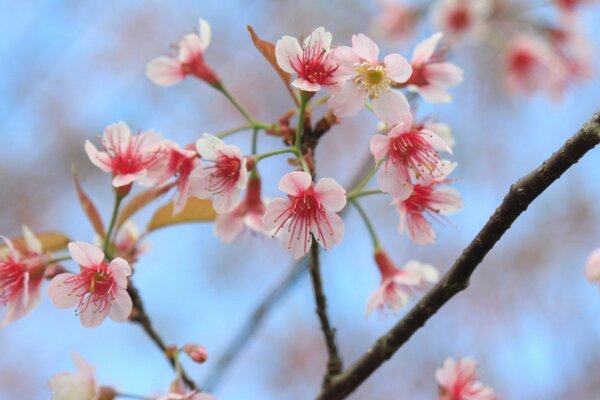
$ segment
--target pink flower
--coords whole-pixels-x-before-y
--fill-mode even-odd
[[[205,198],[213,196],[213,206],[216,212],[221,214],[229,212],[239,205],[241,198],[241,192],[246,186],[248,181],[247,160],[242,156],[241,151],[238,147],[226,144],[220,139],[212,135],[205,133],[202,139],[197,140],[196,147],[198,152],[204,160],[215,162],[211,165],[204,165],[193,170],[190,176],[190,193],[198,197]]]
[[[435,50],[444,34],[438,32],[433,35],[416,46],[411,60],[412,68],[412,74],[406,83],[408,90],[419,93],[424,99],[432,103],[446,103],[451,101],[452,97],[447,89],[460,83],[463,79],[463,70],[451,63],[447,62],[443,62],[443,58],[439,55],[435,55]]]
[[[148,174],[159,161],[162,150],[163,139],[159,134],[153,131],[149,131],[132,136],[129,126],[122,122],[105,127],[101,143],[105,151],[100,153],[90,141],[85,142],[85,150],[92,163],[105,172],[110,172],[113,176],[112,184],[115,188],[129,185],[138,179],[142,185],[150,185],[154,178]]]
[[[555,5],[563,12],[570,14],[574,13],[576,10],[578,8],[585,5],[590,5],[598,1],[596,0],[554,0]]]
[[[95,372],[95,368],[91,365],[82,357],[73,352],[72,358],[78,370],[78,374],[64,372],[53,376],[49,382],[49,385],[53,393],[52,400],[98,400],[101,394],[101,390],[96,381]]]
[[[8,238],[0,236],[5,243],[7,249],[7,253],[3,260],[0,260],[0,303],[8,306],[8,311],[1,325],[5,326],[32,312],[38,304],[41,298],[41,286],[47,261],[42,254],[42,245],[28,227],[22,226],[23,233],[27,249],[24,253],[19,252]]]
[[[187,344],[183,346],[183,350],[194,362],[199,363],[205,363],[208,358],[208,352],[203,346],[194,344]]]
[[[279,238],[281,245],[293,254],[294,258],[299,258],[307,253],[311,245],[313,236],[322,247],[329,249],[342,240],[344,232],[344,224],[342,220],[337,214],[346,204],[345,190],[331,178],[321,178],[315,186],[310,175],[305,172],[296,171],[287,174],[281,179],[278,188],[289,196],[287,200],[279,198],[272,200],[268,205],[263,220],[265,228],[274,231]]]
[[[440,0],[435,6],[432,12],[433,21],[435,26],[440,30],[449,35],[455,37],[482,30],[486,19],[490,16],[492,9],[492,3],[488,0]]]
[[[195,391],[187,393],[170,393],[164,396],[158,398],[155,400],[216,400],[215,396],[205,393],[198,393]]]
[[[585,270],[585,276],[587,280],[593,283],[600,283],[600,249],[596,249],[589,257],[586,263]]]
[[[447,176],[456,166],[456,163],[445,162],[438,168],[439,174],[435,176],[433,180],[425,184],[416,184],[412,192],[408,198],[404,199],[393,199],[400,213],[400,219],[399,230],[401,234],[407,229],[410,237],[416,244],[429,244],[434,242],[436,235],[431,223],[426,217],[442,223],[447,220],[445,216],[459,211],[463,207],[460,194],[454,189],[449,186],[438,188],[438,186],[448,183]]]
[[[484,385],[477,380],[476,369],[476,362],[471,358],[459,358],[456,362],[448,357],[441,368],[437,369],[435,375],[440,388],[440,395],[439,400],[494,400],[497,398],[492,389]]]
[[[511,93],[522,93],[530,95],[539,90],[553,88],[564,72],[564,67],[556,55],[549,49],[548,44],[535,36],[527,35],[522,35],[511,39],[506,48],[505,53],[505,82],[508,89]]]
[[[128,220],[118,229],[115,239],[116,253],[123,258],[129,263],[132,264],[136,262],[140,256],[148,251],[149,247],[148,243],[140,243],[141,235],[137,225],[132,220]]]
[[[427,182],[435,175],[441,160],[437,150],[443,150],[452,154],[450,147],[435,133],[427,129],[419,129],[413,125],[413,118],[411,113],[405,113],[402,121],[392,128],[387,135],[377,134],[373,137],[370,143],[370,149],[377,163],[385,159],[378,172],[377,179],[381,190],[401,199],[407,199],[413,189],[413,177],[420,182]]]
[[[176,177],[176,185],[177,189],[173,201],[173,215],[180,213],[184,209],[188,199],[191,195],[190,188],[190,176],[192,171],[202,165],[199,155],[193,145],[181,149],[178,144],[167,139],[163,144],[164,150],[161,160],[153,170],[156,174],[156,178],[152,186],[161,184],[173,177]]]
[[[292,85],[301,90],[309,92],[315,92],[320,90],[322,86],[332,86],[340,84],[334,74],[338,68],[338,64],[332,61],[330,56],[332,36],[330,32],[326,31],[323,27],[319,27],[306,37],[301,47],[296,37],[286,36],[276,42],[275,53],[278,65],[284,71],[292,74],[296,73],[299,77],[293,81]]]
[[[400,40],[408,39],[412,35],[420,16],[423,11],[413,6],[410,6],[400,2],[387,0],[380,0],[379,3],[381,7],[381,13],[377,20],[375,25],[378,30],[384,36],[395,39]]]
[[[217,237],[227,243],[234,241],[243,231],[245,227],[259,233],[268,234],[262,221],[267,206],[261,196],[261,181],[259,177],[250,177],[248,184],[248,188],[245,199],[234,209],[230,212],[218,215],[216,221],[215,230]]]
[[[104,254],[98,247],[82,242],[71,242],[68,246],[71,257],[81,266],[80,274],[68,273],[62,273],[53,278],[48,288],[48,294],[56,307],[63,308],[77,306],[76,310],[84,327],[96,327],[108,316],[115,321],[122,322],[127,320],[132,310],[132,302],[127,290],[127,277],[131,275],[131,269],[128,263],[122,258],[115,258],[110,263],[106,262]]]
[[[364,106],[366,98],[370,100],[375,115],[387,123],[397,121],[401,115],[409,111],[410,107],[407,100],[400,92],[393,90],[390,86],[404,82],[410,77],[412,69],[407,60],[399,54],[391,54],[386,56],[382,62],[378,61],[379,48],[370,38],[362,34],[352,36],[352,47],[342,46],[335,48],[332,55],[334,61],[340,65],[335,74],[337,79],[347,81],[341,89],[331,95],[328,105],[338,117],[348,117],[356,115]]]
[[[386,252],[381,248],[375,251],[375,259],[381,274],[381,286],[374,292],[370,296],[367,303],[366,318],[376,309],[383,313],[386,307],[395,313],[407,305],[410,298],[415,292],[424,289],[429,283],[434,283],[438,280],[439,274],[437,270],[433,266],[413,261],[408,262],[403,269],[398,269],[390,259]]]
[[[162,86],[169,86],[179,82],[189,75],[194,76],[212,85],[219,85],[219,79],[212,69],[204,62],[204,52],[210,43],[211,37],[211,31],[210,26],[205,20],[199,19],[199,35],[194,33],[186,35],[178,44],[179,52],[178,57],[158,57],[147,64],[146,71],[146,75],[154,84]]]

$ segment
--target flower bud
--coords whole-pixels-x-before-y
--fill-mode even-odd
[[[199,363],[204,363],[208,358],[208,354],[206,350],[203,346],[192,344],[186,344],[183,348],[183,350],[194,362]]]

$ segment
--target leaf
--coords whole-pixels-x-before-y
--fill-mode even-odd
[[[71,169],[72,176],[75,186],[77,193],[78,198],[83,210],[95,231],[100,237],[104,237],[105,233],[103,225],[102,220],[98,212],[96,207],[88,195],[84,192],[79,180],[74,163]]]
[[[35,235],[40,241],[42,245],[42,249],[45,251],[58,251],[66,248],[71,239],[63,233],[55,231],[45,231],[47,232],[35,233]],[[27,251],[25,239],[21,236],[11,239],[11,241],[17,250],[23,253]],[[3,245],[0,248],[0,258],[4,258],[8,252],[7,246]]]
[[[173,216],[173,203],[170,203],[157,210],[153,216],[147,227],[147,231],[150,232],[159,228],[181,223],[200,222],[209,222],[215,220],[216,216],[217,215],[212,206],[212,201],[204,199],[200,199],[192,197],[188,199],[186,206],[179,214]]]
[[[144,207],[157,198],[163,195],[175,186],[175,182],[156,188],[153,188],[138,194],[129,202],[123,207],[119,215],[116,226],[117,229],[123,225],[131,216],[139,210]]]
[[[271,65],[275,70],[285,84],[288,91],[292,97],[297,106],[299,106],[299,102],[298,97],[296,93],[290,85],[291,79],[291,75],[280,68],[277,62],[275,54],[275,47],[273,44],[258,37],[253,28],[249,24],[247,28],[250,34],[252,40],[255,46],[264,57]]]

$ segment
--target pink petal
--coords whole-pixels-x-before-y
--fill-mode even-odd
[[[301,78],[298,78],[293,81],[292,81],[291,85],[301,90],[308,92],[316,92],[320,90],[321,89],[321,85],[319,84],[310,82],[305,80]]]
[[[6,326],[11,323],[21,318],[27,314],[28,296],[27,290],[22,289],[17,297],[12,301],[8,303],[8,309],[4,319],[3,320],[1,326]],[[25,274],[25,279],[28,279],[29,275]]]
[[[245,157],[241,159],[239,174],[239,175],[238,179],[236,183],[236,187],[241,190],[245,189],[247,185],[248,181],[247,159]],[[238,147],[236,149],[239,151]]]
[[[312,236],[309,234],[305,236],[303,231],[299,239],[297,236],[297,231],[295,236],[292,237],[293,231],[288,224],[279,231],[278,236],[281,246],[286,250],[292,253],[294,259],[298,259],[305,255],[309,251],[312,241]]]
[[[596,283],[600,282],[600,249],[596,249],[589,257],[586,263],[585,270],[584,274],[587,280],[591,282],[596,282]]]
[[[331,45],[332,39],[332,35],[330,32],[326,31],[324,27],[318,27],[308,36],[305,39],[303,43],[303,47],[310,47],[314,46],[319,45],[322,50],[328,51]]]
[[[84,376],[89,379],[95,379],[95,374],[96,372],[94,367],[90,364],[81,356],[75,353],[71,353],[71,357],[79,372]]]
[[[285,199],[280,198],[276,198],[269,202],[266,208],[265,214],[263,215],[262,220],[266,230],[270,231],[278,228],[285,218],[284,214],[290,206],[290,201]]]
[[[388,76],[393,80],[398,83],[402,83],[408,80],[412,73],[412,66],[405,58],[398,54],[389,54],[384,58],[384,62]]]
[[[210,161],[217,161],[217,160],[226,147],[236,147],[234,146],[229,146],[223,141],[215,136],[208,133],[204,133],[202,139],[199,139],[196,143],[196,149],[203,159]]]
[[[68,284],[64,283],[65,280],[75,276],[77,274],[67,273],[62,273],[52,279],[47,289],[47,293],[55,306],[62,309],[76,306],[80,300],[78,293],[72,293],[74,288],[72,283]]]
[[[210,45],[211,39],[211,28],[209,24],[206,20],[200,18],[199,21],[199,35],[200,47],[201,51],[205,51],[208,46]]]
[[[185,76],[181,63],[175,59],[167,57],[159,57],[147,63],[146,70],[146,77],[153,83],[160,86],[171,86],[183,80]]]
[[[382,288],[379,288],[373,292],[369,297],[367,301],[367,305],[366,309],[365,318],[369,317],[373,310],[382,308],[384,306],[384,302],[383,293],[381,289]]]
[[[360,33],[360,34],[352,36],[352,50],[362,59],[373,63],[377,62],[379,53],[379,49],[375,42],[364,34]]]
[[[360,112],[364,105],[366,94],[360,87],[351,82],[347,82],[343,87],[341,91],[332,94],[328,102],[328,107],[331,108],[336,116],[342,118],[354,116]]]
[[[231,211],[240,204],[241,198],[241,191],[238,187],[234,187],[222,193],[214,194],[213,199],[213,207],[216,212],[220,214],[227,213]]]
[[[137,180],[146,176],[146,170],[142,170],[137,172],[128,174],[119,174],[115,176],[112,180],[112,185],[117,188],[120,187],[125,186],[132,183]]]
[[[463,70],[454,64],[447,62],[436,63],[428,64],[424,69],[424,74],[427,81],[435,86],[446,87],[451,87],[456,85],[463,81]]]
[[[277,62],[280,68],[286,72],[291,73],[296,73],[292,66],[291,62],[297,60],[297,57],[302,55],[302,49],[297,39],[293,37],[289,36],[285,36],[277,41],[275,48],[275,54]]]
[[[432,85],[426,85],[419,87],[409,87],[409,90],[415,91],[419,93],[425,100],[431,103],[437,104],[442,103],[449,103],[452,101],[452,97],[448,91],[440,87]]]
[[[413,185],[409,182],[408,177],[401,176],[397,168],[390,164],[388,167],[385,162],[380,168],[377,174],[377,181],[380,188],[383,192],[389,193],[394,197],[403,200],[409,197],[413,190]]]
[[[455,189],[451,187],[443,187],[435,190],[443,196],[445,202],[432,202],[431,206],[439,211],[442,215],[448,215],[453,214],[461,210],[463,206],[459,192]]]
[[[395,125],[393,127],[388,133],[388,137],[391,139],[399,136],[407,132],[411,131],[412,127],[412,113],[408,112],[401,117],[399,122]]]
[[[195,61],[198,57],[202,55],[204,43],[197,34],[187,34],[179,43],[179,55],[178,59],[180,63],[190,63]]]
[[[90,305],[82,309],[79,314],[80,320],[83,326],[87,328],[97,327],[105,320],[109,313],[111,307],[104,307],[103,309],[97,310],[93,304],[88,304]]]
[[[23,225],[22,228],[24,238],[26,243],[29,250],[37,254],[42,254],[43,251],[41,242],[39,240],[35,235],[27,226]]]
[[[390,140],[387,136],[380,134],[376,134],[371,138],[370,145],[370,150],[374,158],[376,163],[380,162],[387,154],[390,146]]]
[[[302,171],[294,171],[283,176],[280,181],[278,185],[279,190],[287,194],[296,196],[300,195],[309,188],[312,184],[312,180],[311,176],[307,173]]]
[[[434,243],[436,235],[431,223],[421,214],[411,214],[409,218],[407,218],[407,226],[409,235],[412,240],[416,243],[422,245]]]
[[[93,268],[102,263],[105,257],[103,252],[97,247],[87,243],[83,242],[71,242],[67,245],[71,256],[75,262],[84,267]]]
[[[433,34],[430,38],[426,39],[416,46],[411,61],[413,65],[417,65],[427,63],[431,58],[438,44],[444,35],[440,32],[436,32],[438,33]]]
[[[128,293],[125,289],[119,289],[117,292],[116,297],[110,308],[109,317],[113,320],[117,322],[123,322],[127,321],[132,311],[132,301]]]
[[[402,119],[404,115],[410,111],[409,103],[403,94],[397,91],[391,90],[387,90],[382,92],[378,98],[372,100],[372,106],[374,114],[383,121],[389,124],[393,124],[398,123]]]
[[[99,152],[95,146],[89,141],[86,141],[85,146],[85,151],[89,158],[92,163],[103,171],[108,173],[112,172],[112,162],[109,156],[104,152]]]
[[[128,262],[122,258],[118,257],[113,259],[108,266],[108,268],[111,272],[118,286],[122,288],[127,288],[127,277],[131,275],[132,271],[130,266]]]
[[[333,212],[337,212],[344,208],[346,202],[345,189],[337,183],[334,179],[325,177],[327,178],[321,178],[316,185],[314,190],[319,200],[326,209]]]
[[[226,243],[230,243],[234,241],[237,236],[243,231],[244,225],[243,220],[243,216],[235,210],[234,211],[226,214],[219,214],[216,219],[215,230],[216,236]]]
[[[444,151],[450,154],[454,154],[452,150],[445,140],[444,140],[434,132],[430,130],[426,129],[421,129],[420,133],[431,146],[438,151]]]
[[[332,50],[330,57],[333,63],[339,64],[338,69],[334,72],[336,79],[346,80],[356,75],[356,71],[355,64],[360,63],[360,59],[352,49],[352,48],[345,46],[339,46]]]
[[[330,211],[326,211],[326,217],[327,221],[321,221],[321,225],[317,225],[314,221],[311,227],[311,231],[319,244],[327,250],[331,249],[336,244],[340,243],[343,239],[345,227],[343,220],[336,214]],[[321,237],[321,234],[325,237]]]

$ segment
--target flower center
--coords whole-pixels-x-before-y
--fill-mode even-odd
[[[375,65],[368,62],[364,62],[359,64],[358,63],[354,65],[355,69],[358,73],[353,80],[353,82],[362,88],[367,94],[370,99],[374,99],[379,98],[383,90],[389,90],[392,81],[388,76],[384,65]]]
[[[15,299],[23,288],[24,290],[23,284],[25,269],[21,263],[9,258],[7,261],[0,261],[0,303],[5,304]]]
[[[320,39],[317,41],[311,47],[311,45],[304,47],[301,55],[296,56],[296,60],[290,60],[290,64],[299,77],[311,83],[322,85],[331,85],[335,84],[333,77],[334,72],[339,68],[339,65],[333,65],[327,62],[328,60],[329,54],[326,49],[322,48]]]
[[[145,139],[144,135],[131,137],[124,144],[118,135],[112,135],[107,139],[108,143],[102,142],[102,146],[111,159],[111,167],[114,175],[127,174],[132,174],[151,167],[158,162],[158,155],[160,150],[153,151],[145,154],[141,151],[142,146]]]
[[[471,16],[466,6],[461,6],[456,8],[452,11],[448,17],[449,26],[454,32],[458,33],[463,31],[468,28],[471,23]]]
[[[221,155],[212,167],[208,167],[212,170],[211,175],[211,183],[208,190],[216,194],[220,194],[228,191],[236,184],[239,179],[240,174],[241,160],[239,157],[232,157],[224,155]]]
[[[93,268],[82,268],[80,274],[69,277],[64,282],[67,284],[74,284],[72,289],[69,295],[74,295],[80,297],[80,301],[75,312],[80,313],[86,310],[90,306],[94,307],[94,312],[101,312],[109,308],[114,301],[117,285],[105,262]]]
[[[430,173],[437,169],[437,166],[440,160],[439,154],[423,136],[420,132],[413,130],[392,139],[389,159],[396,168],[410,168],[416,175],[417,179],[427,171]]]

